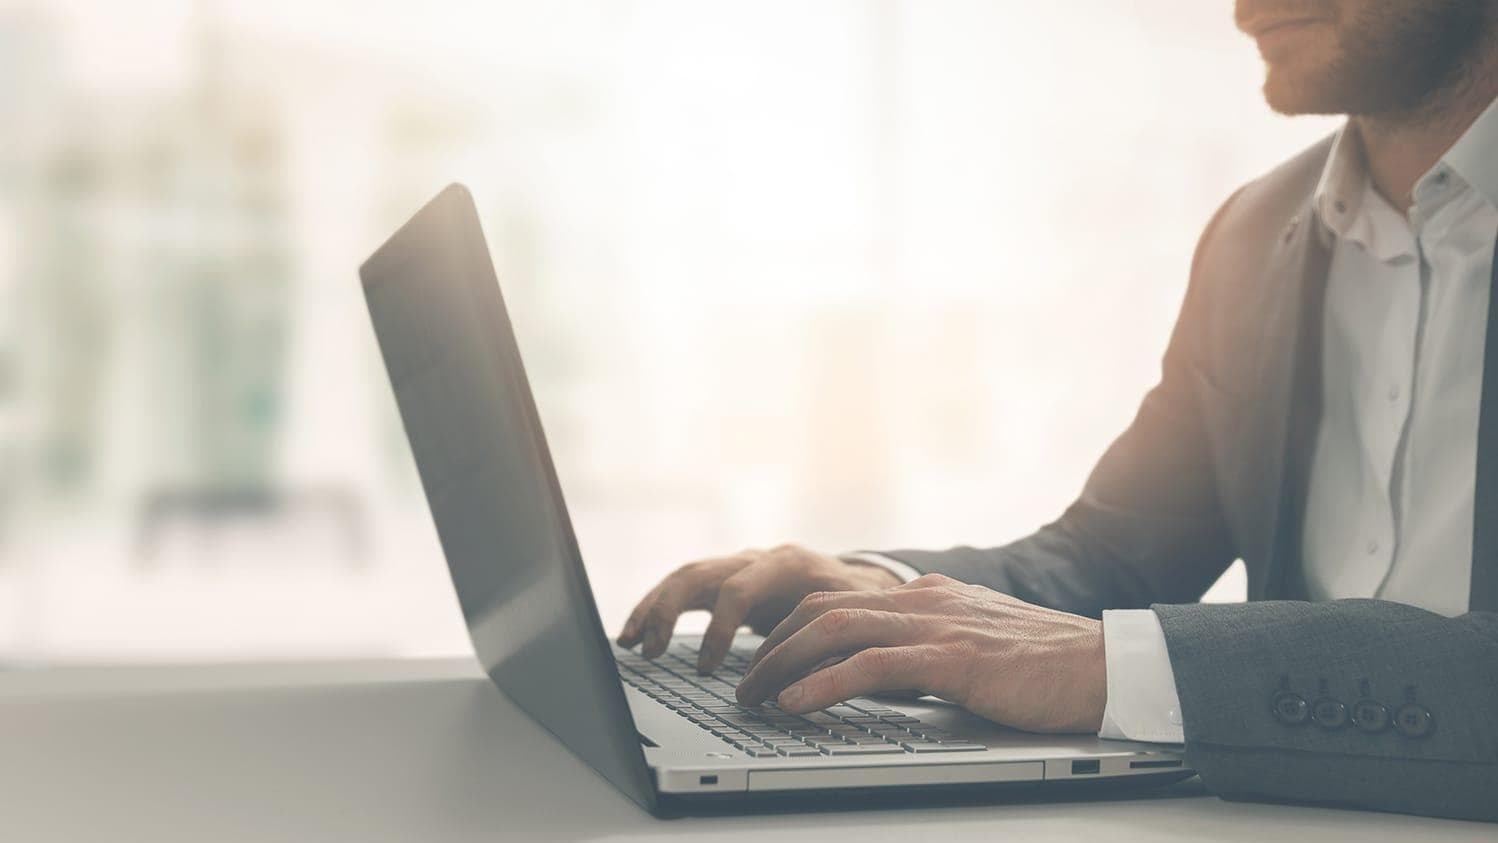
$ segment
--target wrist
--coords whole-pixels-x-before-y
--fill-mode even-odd
[[[1053,691],[1044,697],[1044,705],[1050,712],[1049,716],[1035,712],[1043,724],[1039,731],[1069,733],[1097,733],[1102,726],[1107,702],[1107,675],[1102,623],[1089,618],[1065,615],[1065,626],[1054,630],[1052,644],[1043,658],[1055,667]]]
[[[1089,732],[1096,732],[1101,728],[1107,704],[1107,667],[1105,641],[1102,622],[1089,619],[1087,624],[1088,630],[1081,644],[1080,692],[1077,698],[1083,703],[1078,717],[1080,729]]]

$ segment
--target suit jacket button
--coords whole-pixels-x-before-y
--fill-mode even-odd
[[[1396,711],[1394,719],[1395,727],[1405,736],[1413,738],[1422,738],[1428,735],[1434,728],[1434,719],[1432,714],[1422,706],[1416,703],[1407,703]]]
[[[1390,716],[1387,707],[1371,699],[1363,699],[1356,702],[1352,708],[1351,719],[1355,727],[1362,731],[1369,733],[1377,733],[1386,729],[1390,722]]]
[[[1328,730],[1339,729],[1345,725],[1347,718],[1347,711],[1345,705],[1338,700],[1328,697],[1323,697],[1316,700],[1311,707],[1311,717],[1317,725]]]
[[[1277,693],[1272,700],[1272,712],[1276,720],[1286,725],[1296,726],[1305,724],[1309,718],[1309,707],[1305,699],[1297,694],[1288,691]]]

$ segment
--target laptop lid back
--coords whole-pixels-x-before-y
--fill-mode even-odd
[[[466,188],[456,184],[444,189],[370,257],[359,270],[367,304],[424,490],[476,652],[490,677],[511,699],[615,785],[648,808],[654,804],[654,790],[608,642],[596,608],[472,198]]]

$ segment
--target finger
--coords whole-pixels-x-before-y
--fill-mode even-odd
[[[841,592],[817,592],[804,597],[793,611],[768,634],[751,659],[749,666],[750,671],[772,651],[791,636],[823,614],[834,609],[847,608],[859,608],[889,611],[895,609],[895,604],[889,595],[882,591],[845,591]]]
[[[646,612],[643,621],[641,654],[648,659],[654,659],[663,654],[671,638],[680,614],[690,608],[703,608],[700,594],[704,579],[702,575],[678,572],[665,581]]]
[[[697,668],[700,673],[706,674],[717,668],[727,653],[738,628],[744,623],[748,613],[776,588],[784,568],[770,556],[763,556],[740,569],[723,581],[718,590],[710,622],[703,636]]]
[[[783,689],[816,672],[818,667],[830,659],[871,648],[908,644],[915,638],[913,617],[892,612],[855,608],[836,608],[822,614],[776,647],[748,672],[738,686],[737,697],[742,704],[753,705],[779,693]]]
[[[844,660],[809,675],[779,693],[776,704],[787,713],[800,714],[821,709],[857,697],[882,691],[925,686],[924,675],[928,672],[929,662],[928,653],[921,647],[878,647],[863,650]]]
[[[748,558],[734,557],[701,561],[684,566],[663,581],[652,604],[645,612],[642,635],[643,643],[641,654],[649,659],[657,658],[664,652],[671,639],[677,621],[681,613],[688,610],[709,608],[715,599],[719,586],[725,578],[748,564]]]
[[[631,612],[617,639],[618,645],[628,648],[632,647],[641,642],[645,617],[660,591],[660,584],[648,592]]]

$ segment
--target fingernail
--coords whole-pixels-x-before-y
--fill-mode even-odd
[[[777,704],[783,707],[798,705],[804,696],[804,690],[798,685],[794,685],[781,692],[777,699]]]

